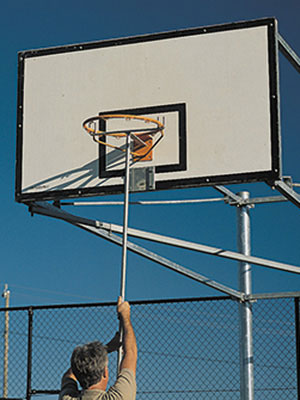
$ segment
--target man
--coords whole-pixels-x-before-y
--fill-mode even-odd
[[[123,302],[121,297],[118,297],[117,310],[123,329],[123,356],[120,364],[119,373],[116,382],[106,391],[108,380],[108,360],[107,353],[118,349],[120,342],[118,334],[106,347],[99,342],[94,342],[81,346],[76,347],[73,352],[71,359],[71,368],[63,375],[59,400],[70,400],[74,399],[87,400],[135,400],[136,390],[136,384],[135,379],[137,359],[137,349],[136,340],[130,317],[130,306],[128,302]],[[77,380],[83,388],[81,392],[77,389]]]

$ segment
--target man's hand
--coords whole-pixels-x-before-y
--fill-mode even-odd
[[[130,320],[130,306],[128,302],[126,300],[124,303],[121,296],[118,297],[117,307],[117,311],[118,315],[123,321],[126,320]]]
[[[62,379],[66,378],[70,378],[76,381],[78,380],[76,378],[72,371],[71,366],[64,374]]]
[[[119,332],[116,332],[115,336],[111,339],[111,341],[106,344],[106,348],[108,353],[110,353],[114,351],[116,351],[121,347],[120,334]]]

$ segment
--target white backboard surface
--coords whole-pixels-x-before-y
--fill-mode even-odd
[[[278,117],[277,59],[276,48],[276,22],[273,18],[240,23],[157,34],[54,48],[26,51],[19,54],[19,69],[17,145],[16,197],[17,201],[30,201],[40,199],[58,199],[123,192],[124,153],[95,143],[82,127],[83,121],[90,117],[106,113],[123,113],[141,115],[165,121],[165,136],[153,150],[153,160],[135,163],[132,168],[154,167],[155,190],[276,179],[280,173],[280,137]],[[114,120],[106,122],[106,130],[116,129]]]

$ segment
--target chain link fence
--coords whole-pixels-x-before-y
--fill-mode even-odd
[[[137,399],[144,400],[168,399],[231,400],[240,399],[239,322],[238,302],[226,297],[176,300],[140,301],[131,303],[132,319],[137,336],[139,353],[137,377],[138,390]],[[10,399],[28,399],[32,397],[57,398],[62,374],[69,366],[70,356],[75,345],[99,339],[105,343],[111,339],[118,327],[115,303],[9,308],[9,333],[1,335],[1,362],[0,396]],[[279,299],[262,299],[253,303],[253,333],[255,400],[279,400],[299,399],[298,377],[299,369],[299,298],[281,298]],[[111,385],[116,375],[117,363],[116,354],[110,354],[109,364]],[[0,312],[0,329],[4,332],[6,309],[2,308]],[[8,339],[9,344],[8,361],[7,369],[3,359]]]

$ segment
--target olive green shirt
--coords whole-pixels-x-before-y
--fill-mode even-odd
[[[59,395],[59,400],[76,400],[74,399],[83,400],[135,400],[136,394],[136,383],[135,378],[132,371],[128,369],[122,369],[117,378],[116,382],[110,387],[108,391],[104,391],[97,389],[79,391],[78,389],[77,382],[73,379],[69,377],[64,377],[62,381],[60,394]]]

